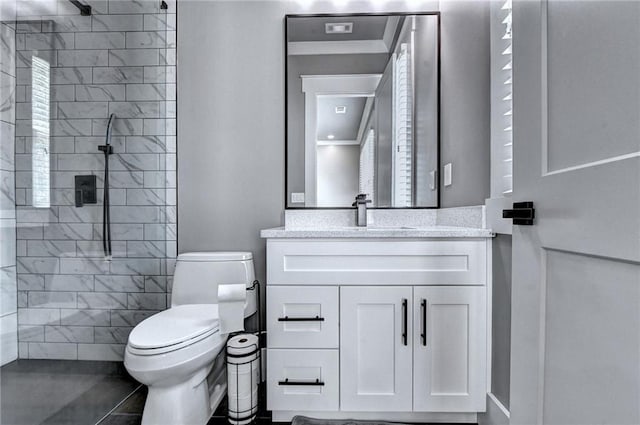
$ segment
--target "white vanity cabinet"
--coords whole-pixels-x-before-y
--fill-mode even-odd
[[[298,239],[276,238],[267,241],[267,407],[274,412],[274,420],[288,421],[297,414],[323,418],[350,418],[410,421],[475,421],[476,413],[484,411],[487,391],[488,333],[488,250],[490,238],[411,239],[389,238]]]

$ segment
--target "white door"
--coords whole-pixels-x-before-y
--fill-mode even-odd
[[[412,358],[411,321],[412,287],[363,287],[342,287],[340,303],[340,392],[342,411],[412,411]]]
[[[413,317],[414,339],[414,381],[413,402],[415,411],[448,412],[471,412],[484,411],[486,395],[486,290],[484,286],[470,287],[460,287],[429,286],[425,287],[414,287],[414,313]]]
[[[514,108],[514,201],[534,201],[536,219],[533,226],[513,225],[513,257],[511,388],[510,407],[512,424],[640,424],[640,1],[513,1]]]

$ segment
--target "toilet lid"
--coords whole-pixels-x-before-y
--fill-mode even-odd
[[[218,306],[213,304],[193,304],[176,306],[156,314],[139,323],[132,331],[129,336],[129,346],[140,349],[150,349],[173,346],[206,334],[212,333],[218,329]]]

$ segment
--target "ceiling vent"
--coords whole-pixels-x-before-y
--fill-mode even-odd
[[[325,30],[326,34],[343,34],[352,33],[353,29],[353,22],[347,22],[345,23],[325,23]]]
[[[336,106],[335,109],[335,113],[338,114],[346,114],[346,106]]]

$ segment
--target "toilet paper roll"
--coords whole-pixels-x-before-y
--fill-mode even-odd
[[[243,284],[222,284],[218,286],[218,301],[219,323],[219,333],[226,334],[237,331],[244,330],[244,308],[246,300],[246,286]]]
[[[243,333],[230,338],[227,343],[227,353],[232,355],[227,360],[229,363],[240,364],[253,359],[259,354],[258,349],[258,345],[259,341],[258,336],[250,333]],[[252,357],[246,357],[250,355]]]
[[[252,394],[249,394],[243,397],[237,397],[229,396],[228,399],[229,413],[232,418],[236,417],[240,417],[247,416],[250,411],[253,415],[257,409],[257,405],[258,393],[256,389]]]
[[[242,365],[229,366],[227,379],[228,385],[228,390],[229,394],[235,394],[239,397],[245,397],[251,394],[251,392],[255,391],[259,382],[259,361],[254,361],[248,364]]]
[[[227,371],[228,393],[230,397],[245,397],[257,390],[260,381],[258,337],[255,335],[246,333],[231,337],[227,343]]]

